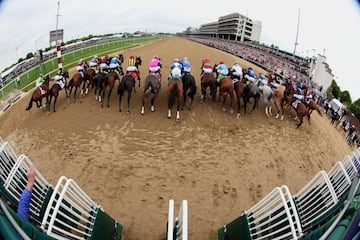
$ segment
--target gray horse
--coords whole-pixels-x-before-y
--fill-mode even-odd
[[[142,103],[141,114],[144,115],[145,110],[145,100],[150,94],[152,95],[151,102],[151,112],[154,112],[155,110],[154,106],[154,102],[159,92],[160,87],[160,83],[158,79],[155,75],[148,75],[145,80],[145,85],[143,94],[142,99]]]

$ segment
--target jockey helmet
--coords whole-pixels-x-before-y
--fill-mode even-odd
[[[154,55],[153,58],[155,59],[159,59],[158,55]]]
[[[94,58],[98,58],[98,56],[96,55],[94,55]]]
[[[128,58],[133,59],[135,58],[134,55],[132,55]]]
[[[83,59],[80,59],[78,63],[81,64],[79,63],[83,63]]]
[[[179,59],[176,58],[172,61],[175,62],[179,62]]]
[[[203,60],[203,63],[210,63],[210,60],[206,58],[206,59]]]
[[[188,60],[188,58],[187,57],[183,57],[183,60]]]
[[[220,60],[219,64],[224,64],[224,60]]]

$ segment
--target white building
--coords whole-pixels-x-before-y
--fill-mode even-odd
[[[322,55],[318,54],[316,58],[315,63],[313,62],[311,63],[310,68],[310,74],[311,80],[318,84],[319,88],[321,86],[323,87],[323,91],[326,91],[330,86],[334,77],[331,70],[329,66],[326,62],[326,57]]]

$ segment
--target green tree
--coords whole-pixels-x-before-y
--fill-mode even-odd
[[[346,105],[346,106],[350,106],[352,102],[351,97],[349,91],[345,90],[346,91],[342,91],[340,94],[340,101]]]
[[[327,96],[331,96],[337,99],[339,99],[341,91],[339,86],[338,85],[335,80],[333,80],[330,86],[326,91]]]
[[[34,54],[31,52],[29,52],[28,54],[27,52],[26,59],[30,59],[30,58],[34,57]]]
[[[360,99],[358,99],[350,105],[350,109],[351,111],[357,118],[358,119],[360,120]]]

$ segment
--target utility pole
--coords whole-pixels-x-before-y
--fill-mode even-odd
[[[295,56],[296,52],[296,48],[298,44],[298,35],[299,31],[300,19],[300,9],[299,7],[298,14],[298,19],[297,30],[295,43],[293,55]]]
[[[56,30],[58,30],[58,20],[59,16],[61,16],[59,13],[60,1],[61,0],[59,0],[57,4],[58,4],[57,12],[56,17]]]

